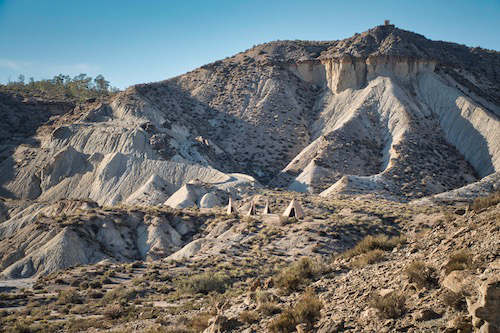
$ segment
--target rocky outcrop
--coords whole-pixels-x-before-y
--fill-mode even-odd
[[[205,217],[185,215],[176,216],[167,210],[150,211],[146,208],[127,209],[127,207],[108,209],[102,209],[92,202],[66,200],[50,204],[33,204],[0,225],[0,277],[5,278],[23,278],[46,275],[51,272],[73,266],[92,264],[108,259],[114,261],[127,261],[155,259],[163,258],[176,251],[184,245],[196,231]]]

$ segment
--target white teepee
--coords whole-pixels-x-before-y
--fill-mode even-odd
[[[270,201],[266,200],[266,204],[264,209],[263,212],[264,215],[269,214],[271,214],[271,211],[269,206],[269,202]]]
[[[297,200],[293,199],[288,206],[283,214],[283,216],[288,217],[294,217],[298,219],[300,219],[304,217],[304,213],[302,208],[300,204]]]
[[[237,211],[234,205],[231,197],[230,196],[229,201],[227,207],[227,211],[225,212],[229,215],[236,213]]]
[[[254,201],[253,200],[250,202],[250,206],[246,214],[246,216],[251,216],[256,215],[256,210]]]

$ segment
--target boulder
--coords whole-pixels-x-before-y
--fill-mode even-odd
[[[200,200],[200,208],[212,208],[216,206],[220,206],[221,204],[221,202],[218,196],[213,192],[209,192],[204,195],[203,196]]]
[[[500,277],[494,276],[483,283],[479,290],[480,298],[478,302],[469,307],[469,312],[472,316],[475,323],[480,323],[484,321],[480,329],[480,332],[500,332]]]

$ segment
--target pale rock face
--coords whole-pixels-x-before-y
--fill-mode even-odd
[[[206,194],[200,199],[200,208],[212,208],[216,206],[220,206],[221,205],[221,201],[220,200],[215,193],[211,192],[210,192]]]
[[[183,246],[189,237],[197,227],[193,221],[176,218],[173,214],[166,213],[156,216],[144,212],[137,208],[133,212],[126,210],[104,210],[96,214],[93,210],[98,209],[97,204],[79,201],[66,200],[53,203],[38,203],[31,205],[0,225],[0,238],[10,238],[10,243],[0,243],[0,278],[25,278],[42,276],[54,271],[77,265],[94,264],[107,259],[112,261],[155,260],[166,257]],[[65,221],[59,221],[61,216],[67,216]]]

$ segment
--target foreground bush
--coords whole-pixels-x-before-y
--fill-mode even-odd
[[[271,321],[268,328],[270,332],[277,333],[283,333],[295,331],[296,326],[300,324],[306,324],[307,328],[311,329],[314,325],[321,317],[321,311],[323,304],[319,298],[312,290],[308,290],[299,300],[294,306],[285,310],[276,318]]]

